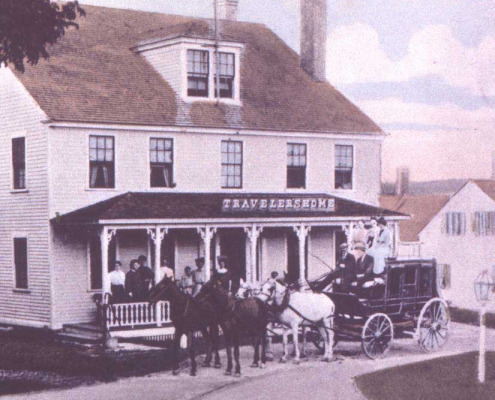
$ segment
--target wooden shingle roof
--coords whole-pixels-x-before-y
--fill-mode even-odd
[[[450,199],[450,195],[440,194],[418,195],[407,195],[400,196],[380,196],[380,206],[392,210],[402,213],[408,214],[412,217],[407,220],[403,220],[399,222],[399,232],[401,241],[406,242],[411,242],[418,241],[420,233],[426,226],[440,211]]]
[[[314,82],[299,66],[299,56],[268,28],[261,24],[222,21],[222,40],[243,42],[245,49],[241,63],[241,107],[231,105],[197,102],[189,110],[190,118],[183,120],[177,116],[180,112],[179,99],[170,86],[143,57],[131,49],[146,41],[175,36],[208,38],[212,36],[212,20],[129,10],[84,6],[87,16],[79,21],[80,29],[70,31],[56,44],[50,48],[51,58],[33,67],[29,66],[24,74],[16,73],[21,82],[52,121],[169,126],[187,125],[197,127],[253,129],[287,131],[382,133],[381,129],[361,111],[327,82]]]
[[[325,194],[302,194],[298,195],[284,194],[260,194],[256,193],[242,194],[216,193],[164,193],[142,192],[128,192],[60,216],[52,220],[53,223],[72,224],[92,224],[104,220],[154,220],[161,219],[166,220],[227,219],[238,218],[242,220],[249,218],[261,218],[265,219],[280,218],[325,217],[362,217],[376,215],[403,217],[407,215],[401,213]],[[329,212],[314,210],[299,211],[294,209],[285,211],[262,209],[243,210],[235,212],[223,209],[223,203],[226,198],[233,200],[280,199],[326,199],[334,202],[334,210]]]

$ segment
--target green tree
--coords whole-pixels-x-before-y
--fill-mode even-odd
[[[70,27],[79,28],[75,21],[78,16],[85,16],[84,10],[79,6],[78,1],[69,1],[63,4],[53,2],[49,0],[0,0],[0,64],[13,64],[16,70],[24,72],[25,63],[33,65],[37,64],[40,58],[45,59],[49,58],[48,46],[60,39]]]

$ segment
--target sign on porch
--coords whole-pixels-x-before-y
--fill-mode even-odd
[[[274,197],[272,198],[225,198],[222,202],[222,211],[227,212],[240,212],[259,211],[280,212],[335,212],[335,199],[329,198],[308,198],[304,197],[300,198],[284,198]]]

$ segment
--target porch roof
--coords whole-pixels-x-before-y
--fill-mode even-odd
[[[65,214],[52,219],[52,223],[71,224],[96,224],[102,221],[134,220],[139,223],[148,220],[177,220],[240,219],[238,220],[257,218],[271,220],[286,218],[357,217],[368,218],[372,216],[399,217],[409,217],[405,214],[325,194],[314,194],[222,193],[167,193],[145,192],[128,192],[74,211]]]

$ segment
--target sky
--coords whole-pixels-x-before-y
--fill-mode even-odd
[[[453,178],[490,178],[495,148],[494,134],[495,122],[495,0],[328,0],[327,53],[327,79],[383,128],[388,135],[384,142],[382,176],[385,181],[395,180],[397,166],[409,166],[412,179],[418,181]],[[299,0],[239,0],[239,20],[264,23],[294,49],[299,52]],[[213,0],[80,0],[80,4],[88,4],[137,9],[203,17],[213,17]]]

